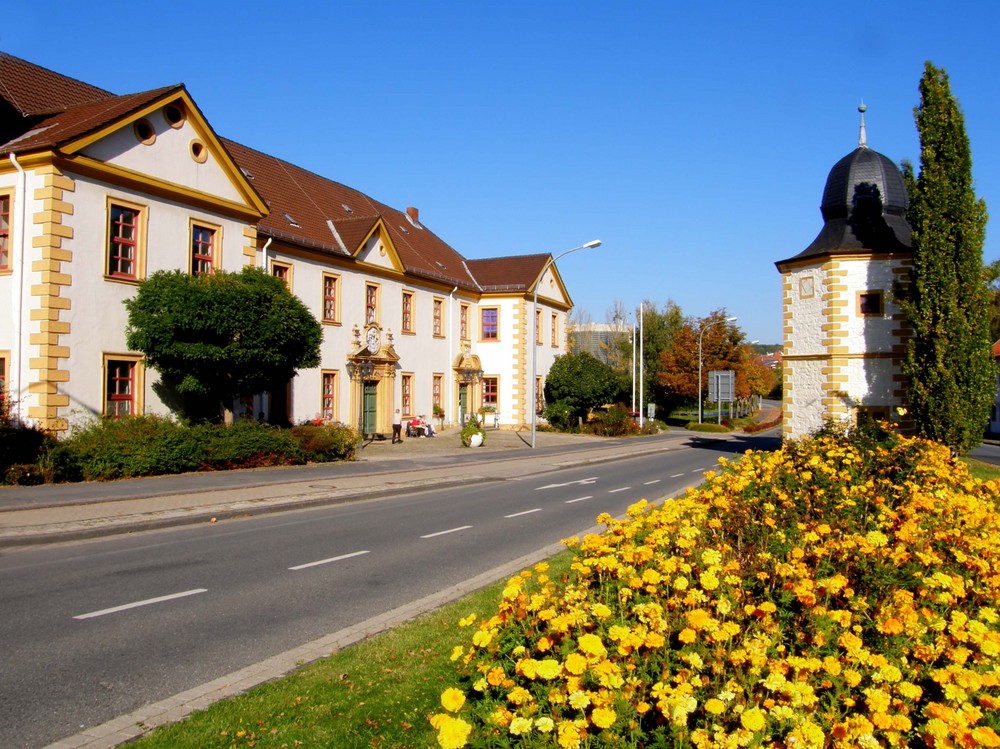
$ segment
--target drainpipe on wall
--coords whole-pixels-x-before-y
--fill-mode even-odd
[[[258,414],[269,413],[269,400],[267,392],[259,394],[259,403],[257,407],[257,413],[250,415],[254,419],[258,418]],[[274,238],[269,236],[262,248],[262,268],[266,274],[268,271],[267,257],[268,249]]]
[[[23,361],[24,361],[22,345],[23,337],[23,301],[25,280],[24,275],[26,248],[26,205],[27,201],[26,188],[26,172],[17,161],[15,154],[11,153],[8,158],[18,173],[20,182],[17,193],[20,210],[20,216],[17,226],[17,233],[21,239],[19,243],[12,243],[12,247],[19,245],[18,277],[17,281],[18,293],[16,315],[16,331],[15,335],[16,347],[16,353],[12,357],[12,364],[15,370],[15,388],[17,395],[15,402],[16,414],[19,422],[23,420],[21,400],[23,383],[22,378]]]
[[[453,346],[454,340],[454,295],[458,288],[457,284],[452,290],[450,294],[449,315],[449,354],[447,367],[445,371],[448,373],[447,381],[448,383],[448,395],[449,411],[454,403],[454,372],[452,368],[454,360]]]

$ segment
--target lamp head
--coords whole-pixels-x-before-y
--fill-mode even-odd
[[[582,248],[589,249],[598,247],[602,245],[602,241],[596,239],[582,245]]]

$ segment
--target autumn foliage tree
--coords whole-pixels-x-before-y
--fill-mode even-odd
[[[658,382],[667,394],[671,395],[678,401],[693,402],[706,393],[709,371],[730,370],[735,372],[735,397],[746,398],[753,394],[763,394],[758,388],[763,385],[763,374],[753,370],[754,359],[744,341],[744,335],[740,329],[726,320],[725,310],[718,310],[703,320],[687,319],[675,335],[672,346],[661,353],[657,375]],[[701,390],[699,390],[699,337],[701,344]]]

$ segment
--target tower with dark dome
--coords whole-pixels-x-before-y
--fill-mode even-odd
[[[799,437],[815,431],[828,419],[850,423],[860,418],[896,418],[896,408],[903,405],[905,393],[901,367],[908,332],[893,290],[906,280],[912,262],[911,231],[905,217],[908,199],[901,170],[888,158],[868,148],[862,103],[859,146],[833,166],[826,181],[821,207],[824,224],[816,238],[801,253],[775,264],[782,275],[784,332],[783,373],[784,436]]]

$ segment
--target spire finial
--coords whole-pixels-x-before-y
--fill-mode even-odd
[[[862,100],[858,108],[860,115],[860,124],[859,147],[867,148],[867,143],[865,122],[864,115],[867,109],[867,107]]]

